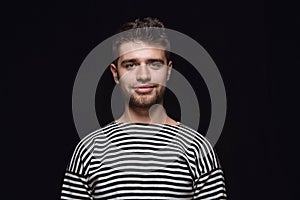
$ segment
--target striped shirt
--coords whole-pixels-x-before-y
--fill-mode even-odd
[[[209,143],[201,134],[182,124],[177,126],[173,125],[129,123],[112,122],[108,125],[90,134],[80,141],[75,150],[66,171],[62,186],[61,199],[83,200],[87,199],[91,200],[98,199],[104,200],[113,199],[163,199],[167,200],[174,199],[226,199],[224,176],[216,155],[213,149]]]

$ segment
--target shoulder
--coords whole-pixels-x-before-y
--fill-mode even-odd
[[[210,142],[201,134],[195,130],[185,125],[180,125],[180,130],[181,130],[180,134],[183,135],[188,143],[187,145],[189,146],[188,150],[189,154],[194,156],[194,161],[200,165],[201,166],[201,170],[203,173],[207,173],[206,172],[220,167],[218,159],[214,149]]]
[[[117,129],[118,129],[118,124],[112,122],[90,133],[80,140],[81,141],[77,144],[73,153],[73,160],[76,156],[78,158],[80,157],[81,158],[86,156],[93,151],[95,144],[100,145],[105,143],[107,136],[110,133]]]
[[[87,163],[90,161],[93,156],[95,147],[96,145],[98,146],[105,145],[106,143],[108,133],[109,134],[115,130],[118,129],[118,124],[112,122],[112,123],[109,124],[101,128],[90,133],[86,136],[80,140],[80,141],[76,146],[73,152],[70,163],[69,164],[67,169],[70,171],[76,172],[82,169],[86,168]]]
[[[89,147],[95,144],[96,141],[98,141],[98,143],[101,143],[102,140],[104,143],[104,140],[107,136],[108,135],[112,132],[116,131],[119,127],[120,126],[116,123],[112,122],[90,133],[81,139],[79,143],[77,144],[76,149],[88,148]]]
[[[190,142],[190,144],[198,146],[202,146],[204,145],[208,147],[206,148],[212,148],[211,144],[210,143],[205,137],[204,135],[195,130],[184,124],[180,124],[179,128],[180,134],[181,135],[188,141]]]

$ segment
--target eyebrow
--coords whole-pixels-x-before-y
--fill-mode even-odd
[[[127,63],[133,63],[137,62],[137,59],[127,59],[129,60],[124,60],[121,62],[121,66]]]
[[[164,60],[162,59],[148,59],[147,58],[146,63],[151,63],[158,62],[164,64]],[[123,65],[127,63],[134,63],[138,62],[138,59],[126,59],[128,60],[123,60],[121,63],[121,65]]]

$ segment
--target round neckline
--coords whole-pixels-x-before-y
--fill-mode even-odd
[[[178,124],[174,125],[176,124],[171,124],[163,123],[165,124],[154,123],[150,123],[134,122],[120,122],[115,120],[115,121],[112,122],[115,124],[127,124],[142,125],[146,126],[150,125],[163,126],[169,126],[178,127],[182,125],[182,123],[177,121],[175,122]]]

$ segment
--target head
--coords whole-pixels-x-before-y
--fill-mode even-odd
[[[145,18],[141,20],[138,19],[132,22],[129,22],[123,25],[117,38],[113,44],[113,53],[117,58],[110,66],[111,71],[115,82],[121,86],[124,96],[129,99],[129,106],[143,108],[149,108],[155,104],[163,104],[163,97],[167,80],[169,79],[172,67],[172,62],[169,55],[170,44],[165,31],[163,23],[157,19],[149,18]]]
[[[113,43],[112,49],[114,56],[118,58],[112,63],[117,64],[118,60],[120,56],[120,46],[125,43],[130,42],[142,42],[140,41],[157,46],[160,46],[164,51],[168,62],[170,59],[170,43],[167,36],[164,25],[159,19],[153,18],[148,17],[143,19],[137,19],[131,22],[128,22],[121,26],[120,30],[118,31],[119,35],[118,36]]]

